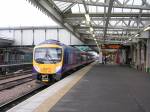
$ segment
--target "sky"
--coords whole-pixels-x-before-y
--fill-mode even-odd
[[[26,0],[1,0],[0,7],[0,27],[7,27],[24,26],[57,26],[59,25],[55,22],[49,17],[39,10],[34,6]]]

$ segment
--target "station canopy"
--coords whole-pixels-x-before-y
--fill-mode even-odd
[[[134,38],[138,36],[139,32],[143,31],[144,30],[145,32],[145,28],[149,28],[148,23],[150,20],[150,0],[28,0],[49,16],[51,17],[61,25],[66,28],[79,38],[84,41],[92,41],[96,43],[98,45],[105,42],[105,43],[109,43],[113,44],[116,43],[121,44],[131,42],[135,39]]]

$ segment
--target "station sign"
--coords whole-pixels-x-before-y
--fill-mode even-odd
[[[107,44],[101,46],[102,49],[118,49],[122,48],[122,45],[116,44],[108,44],[106,45]]]

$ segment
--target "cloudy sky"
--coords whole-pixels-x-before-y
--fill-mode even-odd
[[[5,27],[22,26],[58,26],[58,24],[54,22],[51,18],[48,17],[32,5],[27,1],[25,0],[1,0],[0,7],[0,27]]]

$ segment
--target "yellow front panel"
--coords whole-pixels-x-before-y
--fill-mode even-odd
[[[42,74],[52,74],[56,73],[56,68],[60,66],[62,66],[62,62],[55,64],[39,64],[34,61],[33,60],[33,65],[36,70],[37,71]]]
[[[34,53],[33,56],[33,65],[36,71],[42,74],[55,74],[57,72],[57,68],[62,67],[63,57],[63,48],[62,50],[62,59],[59,63],[53,64],[42,64],[36,63],[36,61],[34,59]],[[46,44],[48,45],[40,45],[35,47],[34,49],[35,51],[35,48],[43,48],[47,47],[48,49],[48,47],[53,48],[62,48],[61,46],[50,44]]]

